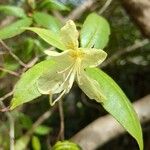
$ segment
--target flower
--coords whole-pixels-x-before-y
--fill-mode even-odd
[[[101,93],[100,87],[96,80],[93,79],[88,76],[85,70],[89,67],[95,67],[102,63],[105,59],[107,55],[103,50],[92,48],[85,48],[79,47],[78,36],[79,38],[79,32],[77,31],[75,23],[71,20],[69,20],[64,27],[61,28],[60,33],[60,37],[61,41],[64,45],[66,48],[66,50],[60,53],[55,51],[50,51],[46,50],[45,53],[50,56],[52,57],[50,58],[56,62],[56,67],[55,67],[51,69],[45,74],[40,77],[37,82],[37,86],[40,93],[43,94],[49,94],[50,98],[50,104],[53,105],[59,100],[66,94],[69,92],[74,82],[75,81],[76,81],[78,85],[83,91],[90,99],[94,99],[98,101],[101,101],[105,99],[105,98]],[[53,100],[54,95],[58,95],[56,99]]]

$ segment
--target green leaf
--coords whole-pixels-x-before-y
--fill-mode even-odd
[[[30,136],[25,136],[27,135],[23,136],[16,141],[15,146],[15,150],[25,150],[30,140]]]
[[[142,132],[139,120],[138,119],[137,115],[134,110],[131,103],[130,102],[126,96],[117,84],[106,74],[101,70],[96,68],[88,68],[86,71],[90,77],[94,79],[98,82],[101,87],[102,91],[106,98],[106,99],[102,104],[105,109],[124,127],[136,140],[139,145],[140,149],[141,150],[143,150],[143,145]]]
[[[19,122],[21,126],[21,128],[30,129],[32,127],[32,123],[33,123],[30,117],[30,116],[27,115],[20,112],[18,112],[18,116],[17,117]]]
[[[48,134],[51,130],[51,128],[44,125],[40,125],[34,129],[34,133],[38,134],[39,135],[44,135]]]
[[[41,150],[41,146],[39,138],[37,136],[33,136],[32,139],[32,144],[33,150]]]
[[[30,27],[31,28],[27,28],[25,29],[30,30],[36,33],[44,40],[51,45],[57,48],[62,50],[66,50],[65,46],[64,45],[61,41],[59,34],[56,33],[49,30],[43,29],[42,28]]]
[[[102,17],[97,15],[96,13],[93,13],[89,15],[88,16],[85,21],[81,30],[81,34],[80,39],[81,43],[81,47],[90,48],[92,47],[97,48],[103,49],[107,45],[109,38],[110,32],[110,28],[109,24],[106,19]]]
[[[36,84],[37,81],[40,76],[52,67],[54,66],[54,62],[50,60],[46,60],[39,63],[37,64],[22,75],[20,80],[18,81],[16,85],[15,85],[13,98],[11,102],[10,108],[11,110],[18,106],[22,104],[30,101],[40,96],[41,94],[38,90]]]
[[[40,4],[40,8],[47,8],[51,10],[59,10],[62,11],[60,10],[65,11],[69,11],[70,9],[62,3],[56,0],[46,0],[42,1],[42,3]]]
[[[33,14],[33,18],[37,24],[43,27],[50,29],[50,30],[55,32],[59,30],[60,30],[61,24],[58,19],[48,14],[40,12],[36,12]]]
[[[70,141],[65,141],[67,140],[63,141],[58,141],[52,148],[52,150],[81,150],[81,148],[76,144]]]
[[[27,17],[23,9],[19,7],[7,5],[0,5],[0,12],[5,14],[8,15],[19,17],[21,18],[26,17]]]
[[[22,19],[11,24],[1,29],[0,30],[0,39],[2,39],[2,40],[10,38],[22,33],[23,32],[26,30],[21,27],[29,27],[32,23],[32,19],[28,18],[23,18],[25,19]]]

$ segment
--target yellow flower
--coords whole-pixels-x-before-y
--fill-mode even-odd
[[[74,82],[75,81],[76,81],[78,85],[83,91],[90,99],[94,99],[98,101],[101,101],[105,99],[104,97],[101,93],[100,87],[96,80],[91,79],[87,74],[86,75],[85,69],[89,67],[95,67],[101,64],[105,59],[107,55],[103,50],[91,48],[85,48],[79,47],[78,36],[79,38],[79,33],[76,28],[76,26],[72,20],[69,20],[64,27],[61,28],[60,33],[60,38],[66,49],[66,50],[60,53],[59,53],[55,51],[50,51],[46,50],[45,53],[50,56],[51,56],[52,61],[53,59],[56,63],[56,67],[52,69],[51,69],[45,74],[40,77],[37,82],[37,87],[41,94],[49,94],[50,96],[50,104],[53,105],[59,100],[66,94],[69,92]],[[53,95],[58,95],[56,99],[53,100]]]

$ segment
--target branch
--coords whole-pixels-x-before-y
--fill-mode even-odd
[[[19,73],[6,69],[2,67],[0,67],[0,70],[4,72],[8,73],[17,77],[20,76]]]
[[[137,50],[137,49],[142,47],[148,44],[149,42],[149,40],[147,39],[143,39],[145,40],[137,41],[133,44],[134,45],[129,46],[122,50],[119,50],[110,57],[105,61],[102,63],[101,67],[104,67],[108,65],[109,64],[110,64],[121,56],[125,54],[126,53],[127,53]]]
[[[55,106],[51,108],[51,109],[47,111],[38,118],[36,122],[35,120],[35,122],[32,126],[30,130],[28,131],[27,132],[25,135],[29,135],[33,134],[34,130],[47,119],[53,114],[53,111],[54,113],[57,108],[57,105],[55,105]]]
[[[6,115],[9,121],[9,138],[10,142],[9,146],[10,150],[14,150],[14,143],[15,133],[14,126],[15,122],[13,117],[11,113],[9,112],[5,112]],[[0,105],[4,110],[6,108],[3,102],[2,101],[2,97],[0,100]],[[4,100],[5,97],[9,97],[12,93],[11,92],[7,94],[3,97]]]
[[[71,138],[71,140],[78,144],[85,150],[94,150],[98,147],[101,146],[112,139],[117,137],[122,134],[126,132],[125,131],[115,119],[110,115],[106,115],[106,116],[101,117],[91,123],[83,129],[76,134],[76,135]],[[141,122],[141,123],[145,123],[149,121],[150,119],[150,95],[147,96],[139,100],[133,104],[136,111],[138,115]]]
[[[13,91],[11,91],[5,95],[1,97],[0,98],[0,102],[5,100],[7,98],[13,95]]]
[[[84,11],[85,11],[93,5],[95,1],[93,0],[86,0],[83,4],[78,7],[77,7],[70,13],[68,17],[65,18],[65,20],[69,20],[70,19],[75,20],[79,18]]]
[[[150,12],[150,1],[148,0],[122,0],[121,3],[122,1],[123,5],[127,11],[129,15],[130,15],[137,25],[138,25],[145,36],[150,37],[150,14],[149,16]]]
[[[103,6],[99,11],[98,14],[102,14],[109,6],[111,4],[112,0],[106,0],[105,4]]]
[[[23,63],[21,59],[20,61],[20,58],[16,56],[8,46],[1,40],[0,39],[0,44],[1,42],[2,46],[6,48],[6,49],[13,58],[22,66],[26,68],[26,64],[24,62]]]

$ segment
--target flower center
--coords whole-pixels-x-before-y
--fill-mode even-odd
[[[78,50],[70,50],[70,56],[75,59],[79,59],[77,58],[82,59],[84,55],[84,53],[82,51],[77,49]]]

